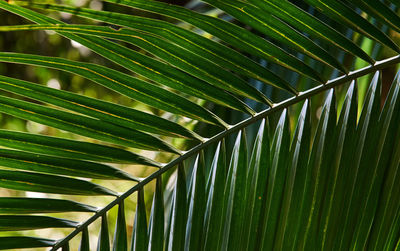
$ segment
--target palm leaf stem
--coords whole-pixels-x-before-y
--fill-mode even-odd
[[[197,154],[208,146],[219,141],[228,136],[274,113],[282,110],[292,105],[300,102],[334,87],[346,83],[363,76],[396,64],[400,62],[400,55],[399,55],[379,61],[378,61],[373,65],[368,66],[341,76],[303,92],[301,92],[297,95],[279,103],[274,104],[273,106],[262,111],[247,119],[240,122],[235,125],[231,126],[226,130],[208,139],[167,164],[157,171],[147,177],[130,189],[117,197],[116,199],[103,208],[99,210],[91,217],[86,221],[81,224],[72,232],[67,236],[56,243],[51,250],[54,251],[64,246],[70,240],[85,229],[93,222],[104,215],[112,208],[119,204],[132,194],[160,176],[183,161]]]

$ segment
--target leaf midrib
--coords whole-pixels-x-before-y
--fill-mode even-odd
[[[132,194],[137,191],[169,170],[185,160],[195,155],[208,146],[223,139],[224,138],[272,114],[280,111],[292,105],[312,97],[324,91],[371,73],[385,68],[395,64],[400,63],[400,55],[378,61],[374,65],[370,65],[361,69],[353,71],[347,74],[334,79],[303,92],[300,92],[298,96],[293,97],[276,104],[254,115],[254,116],[244,120],[230,127],[224,131],[206,140],[200,144],[185,152],[184,154],[165,165],[160,169],[147,177],[103,208],[97,211],[97,213],[84,222],[66,237],[55,244],[51,250],[55,251],[60,248],[90,224],[102,216],[112,208],[120,203]]]

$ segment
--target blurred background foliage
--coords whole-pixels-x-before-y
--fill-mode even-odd
[[[173,120],[178,120],[170,114],[144,105],[89,81],[81,77],[64,72],[48,69],[24,65],[0,63],[0,74],[92,97],[135,108]],[[62,37],[54,32],[46,31],[41,31],[25,32],[9,32],[0,34],[0,51],[28,53],[49,56],[55,56],[77,61],[94,63],[107,66],[126,73],[133,74],[125,69],[95,54],[85,47]],[[22,120],[5,114],[0,114],[0,127],[4,129],[77,139],[84,139],[73,134],[29,121]],[[157,15],[96,0],[60,0],[53,2],[101,10],[110,10],[128,14],[164,18]],[[348,30],[341,31],[355,41],[369,54],[377,60],[393,56],[395,52],[383,48],[369,39],[363,38]],[[308,89],[316,85],[312,80],[303,78],[278,66],[259,62],[283,77],[301,91]],[[181,5],[211,15],[218,16],[241,26],[246,27],[225,14],[199,1],[179,0],[163,0],[161,1]],[[228,111],[222,107],[203,104],[230,124],[234,124],[247,117],[241,113]],[[355,60],[345,53],[325,48],[349,69],[360,69],[368,64],[361,60]],[[314,60],[301,54],[292,53],[329,78],[336,78],[340,73],[322,65]],[[267,86],[253,80],[249,80],[255,86],[275,101],[281,101],[289,97],[282,91]],[[190,120],[183,120],[177,122],[191,128],[196,127],[196,131],[205,137],[215,134],[220,128],[202,124],[192,124]],[[99,23],[64,13],[47,12],[48,15],[67,23],[95,24]],[[0,9],[0,25],[17,25],[29,23],[26,20]],[[72,230],[62,229],[57,231],[51,230],[38,230],[31,234],[54,239],[62,238]],[[134,186],[132,182],[95,181],[116,191],[123,192]],[[313,120],[316,124],[321,111],[324,94],[315,96],[311,99]],[[383,70],[383,96],[387,93],[397,69],[393,67]],[[145,177],[156,169],[124,165],[123,169],[138,177]],[[301,1],[292,1],[300,7],[313,14],[336,29],[340,27],[333,21],[316,12]],[[89,200],[91,205],[102,207],[110,202],[112,198],[97,199],[92,201],[90,197],[77,196],[73,199],[85,203]],[[45,195],[38,193],[26,193],[4,189],[0,189],[0,196],[21,196],[41,197]],[[371,76],[359,79],[358,89],[361,106]],[[289,110],[292,132],[303,104],[293,105]],[[169,154],[145,152],[152,158],[164,163],[170,161],[173,156]],[[91,214],[80,214],[56,215],[62,218],[67,218],[78,221],[82,221],[88,218]],[[168,191],[168,186],[174,183],[174,177],[172,173],[165,175],[166,185],[165,200],[167,204],[171,195]],[[343,85],[337,88],[338,112],[343,101],[347,85]],[[253,141],[259,123],[246,128],[249,143]],[[134,211],[126,210],[128,235],[132,230]],[[151,206],[153,184],[146,186],[146,206]],[[245,101],[258,112],[265,109],[265,105],[247,100]],[[136,193],[131,198],[125,201],[127,208],[132,209],[136,208]],[[390,33],[387,27],[379,27],[388,33],[395,42],[400,42],[399,33]],[[194,145],[189,142],[179,141],[171,142],[187,149]],[[115,222],[116,212],[115,207],[108,216],[111,222]],[[228,153],[231,147],[234,135],[227,140]],[[89,227],[99,230],[99,221]],[[210,35],[199,30],[194,31],[213,39]],[[273,129],[277,119],[272,117],[270,121]],[[179,24],[184,28],[193,29],[189,24]],[[211,157],[205,152],[206,163],[211,161]],[[55,198],[63,198],[59,195],[46,195]],[[213,152],[213,147],[209,147],[208,151]],[[123,45],[138,50],[130,45]],[[21,98],[9,93],[7,95]],[[190,175],[189,169],[186,175]],[[80,240],[76,237],[75,242]],[[94,242],[91,246],[96,246]],[[177,22],[173,20],[166,21]]]

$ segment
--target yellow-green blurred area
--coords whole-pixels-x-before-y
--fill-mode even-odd
[[[0,63],[0,74],[6,76],[28,81],[53,88],[60,89],[134,108],[171,119],[170,115],[144,105],[83,78],[69,73],[45,68],[18,64]],[[0,51],[23,53],[60,57],[75,61],[97,63],[130,74],[127,70],[97,55],[78,43],[69,40],[51,31],[23,31],[19,32],[12,32],[0,33]],[[4,129],[67,138],[100,143],[90,139],[78,136],[74,134],[49,127],[33,122],[24,120],[5,114],[0,114],[0,127]],[[50,195],[41,193],[15,191],[1,188],[0,196],[4,197],[9,196],[59,198],[66,198],[101,208],[113,201],[114,197],[97,197]],[[138,15],[149,15],[139,11],[94,0],[68,0],[54,2],[99,10],[106,10]],[[22,234],[29,236],[40,236],[44,238],[57,239],[65,237],[73,229],[43,229],[45,230],[26,231]],[[87,24],[100,24],[90,20],[76,17],[69,14],[39,11],[66,23]],[[134,182],[116,181],[105,181],[91,180],[91,181],[121,193],[126,191],[137,183]],[[23,18],[0,9],[0,25],[14,25],[29,24],[30,22]],[[157,169],[134,165],[114,165],[137,177],[146,177]],[[125,201],[128,235],[132,231],[134,212],[136,205],[136,193]],[[89,218],[92,213],[69,213],[67,214],[54,214],[49,216],[65,218],[81,222]],[[169,161],[173,156],[142,151],[143,155],[164,163]],[[147,206],[150,211],[154,183],[150,183],[145,188]],[[116,215],[116,207],[108,213],[110,227],[109,229],[112,233]],[[89,229],[91,234],[97,235],[100,222],[94,222]],[[36,102],[13,94],[0,91],[3,94],[24,100]],[[0,236],[19,235],[15,232],[0,232]],[[72,247],[77,246],[79,237],[70,242]],[[97,238],[91,238],[92,242],[97,242]],[[95,247],[97,243],[91,243],[91,247]],[[128,149],[132,151],[139,152],[134,149]],[[132,46],[126,45],[131,48],[136,49]]]

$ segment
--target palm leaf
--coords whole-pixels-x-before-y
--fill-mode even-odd
[[[356,42],[358,38],[399,53],[400,49],[389,33],[375,25],[374,19],[396,31],[400,31],[400,18],[390,5],[380,1],[328,1],[306,0],[311,13],[289,1],[269,0],[206,0],[207,7],[220,12],[223,17],[151,0],[105,0],[109,3],[157,14],[156,18],[32,1],[0,2],[0,7],[37,24],[0,26],[0,32],[51,30],[68,39],[79,43],[114,64],[98,64],[28,53],[0,52],[0,62],[53,69],[84,78],[149,107],[165,118],[135,108],[0,75],[0,112],[72,133],[74,139],[0,129],[0,187],[14,190],[70,195],[117,196],[101,209],[68,199],[0,197],[0,229],[11,233],[6,237],[0,237],[1,249],[48,247],[65,250],[74,249],[71,240],[81,234],[79,250],[89,250],[93,222],[101,221],[97,250],[179,250],[397,250],[399,241],[400,203],[398,195],[400,157],[399,104],[400,79],[395,77],[388,96],[382,96],[382,70],[400,63],[399,55],[379,61]],[[60,241],[20,235],[18,231],[42,228],[76,228]],[[82,24],[66,24],[31,8],[70,13],[82,17]],[[31,215],[32,213],[93,212],[92,216],[80,223],[58,217]],[[130,189],[119,194],[96,180],[134,181]],[[152,173],[145,177],[137,177],[117,164],[141,164]],[[131,232],[125,214],[132,194],[137,194],[135,219]],[[364,98],[359,96],[357,80],[375,73]],[[142,150],[165,153],[172,161],[161,163]],[[318,119],[314,116],[315,108],[316,96],[323,101]],[[155,185],[152,203],[146,200],[146,189]],[[88,25],[84,19],[96,20],[107,25]],[[353,68],[360,60],[370,65],[360,69]],[[109,213],[112,208],[118,209],[115,222]],[[108,228],[115,223],[115,232],[110,239]],[[347,89],[343,100],[340,89]],[[381,110],[381,98],[386,102]],[[359,97],[363,106],[359,111]],[[196,126],[181,122],[188,121]]]

